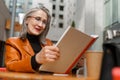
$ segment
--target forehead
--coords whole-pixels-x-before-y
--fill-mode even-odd
[[[42,17],[46,19],[47,19],[47,13],[42,10],[39,10],[34,12],[33,11],[32,16]]]

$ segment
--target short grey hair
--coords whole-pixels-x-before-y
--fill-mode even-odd
[[[44,31],[39,35],[39,39],[40,43],[45,44],[46,42],[46,40],[45,40],[48,32],[49,30],[51,18],[49,11],[46,7],[42,6],[38,6],[40,7],[31,8],[33,9],[28,10],[23,19],[22,28],[20,32],[20,35],[19,35],[22,40],[25,40],[26,39],[27,31],[27,24],[25,23],[28,17],[32,15],[32,13],[38,11],[39,10],[43,10],[47,15],[47,23]]]

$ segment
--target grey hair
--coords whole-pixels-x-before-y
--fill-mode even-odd
[[[26,39],[27,31],[27,24],[25,23],[28,17],[32,15],[32,13],[38,11],[39,10],[43,10],[47,15],[47,23],[44,31],[39,35],[39,39],[40,43],[45,44],[46,42],[46,40],[45,40],[48,32],[49,30],[51,18],[50,14],[48,9],[43,6],[38,6],[40,7],[33,8],[28,11],[25,15],[23,20],[22,27],[21,31],[19,36],[20,36],[21,39],[24,40]]]

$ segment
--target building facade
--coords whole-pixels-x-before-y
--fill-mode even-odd
[[[75,10],[75,1],[73,0],[51,0],[52,6],[52,19],[50,31],[48,35],[48,37],[52,39],[53,41],[57,41],[61,36],[65,30],[68,26],[72,26],[71,25],[74,20]]]
[[[99,35],[99,37],[98,39],[92,47],[91,49],[98,50],[102,50],[102,46],[104,35],[105,34],[103,34],[105,30],[110,28],[114,29],[116,26],[117,25],[119,29],[120,15],[120,5],[119,7],[120,1],[118,0],[16,0],[18,1],[17,4],[18,8],[16,12],[16,13],[23,12],[24,12],[30,8],[41,5],[45,5],[50,11],[52,18],[51,25],[49,33],[47,37],[56,42],[61,36],[67,27],[73,23],[74,22],[76,28],[90,35],[94,34]],[[11,10],[12,6],[11,4],[13,0],[5,0],[6,3],[10,10]]]

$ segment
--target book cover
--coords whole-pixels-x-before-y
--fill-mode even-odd
[[[91,36],[84,33],[74,28],[69,26],[63,34],[59,40],[56,44],[55,46],[58,46],[60,50],[60,56],[59,60],[56,61],[51,63],[47,63],[40,66],[39,70],[42,71],[52,72],[57,73],[69,73],[71,70],[75,65],[80,58],[90,46],[94,43],[98,36]]]

